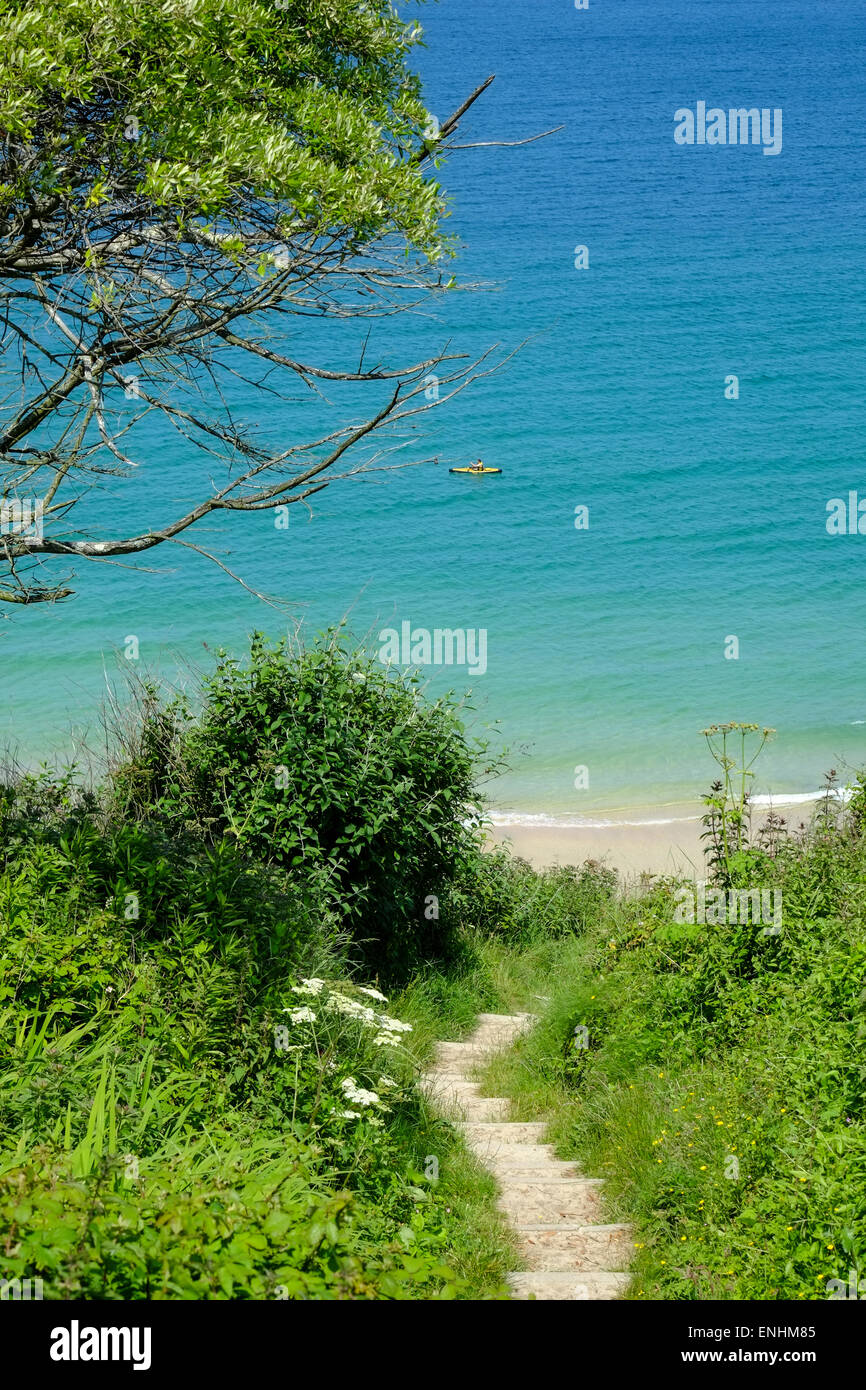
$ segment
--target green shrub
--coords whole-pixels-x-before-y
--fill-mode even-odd
[[[475,922],[482,933],[497,936],[517,947],[528,947],[538,941],[581,933],[610,907],[615,895],[618,881],[617,872],[596,861],[587,861],[580,866],[558,866],[535,871],[526,860],[511,857],[502,849],[485,854],[483,864],[476,869],[463,892],[476,902]]]
[[[821,816],[810,835],[781,839],[771,854],[749,852],[732,867],[745,884],[782,893],[781,932],[765,932],[761,923],[677,921],[675,882],[662,880],[649,892],[623,900],[598,918],[582,939],[577,984],[574,967],[554,987],[547,1021],[522,1047],[520,1067],[556,1086],[561,1099],[553,1130],[562,1156],[578,1158],[585,1169],[606,1178],[611,1217],[635,1223],[637,1277],[633,1296],[654,1299],[826,1299],[828,1281],[866,1270],[866,1071],[861,1058],[866,1024],[866,843],[849,816],[840,824]]]
[[[444,1260],[449,1211],[423,1173],[421,1108],[403,1028],[392,1022],[378,991],[298,977],[303,963],[326,974],[340,962],[332,943],[306,921],[282,870],[245,861],[232,844],[169,840],[161,827],[74,817],[47,792],[23,828],[0,873],[0,1217],[5,1235],[0,1277],[42,1277],[48,1298],[453,1298],[463,1287]],[[5,802],[15,820],[22,802],[10,793]],[[137,915],[123,911],[129,891],[136,893]]]
[[[372,1232],[365,1223],[370,1214],[347,1192],[328,1192],[299,1163],[291,1150],[252,1165],[239,1153],[223,1152],[222,1172],[185,1185],[182,1164],[154,1166],[145,1177],[128,1178],[129,1161],[107,1162],[83,1179],[74,1180],[53,1155],[35,1150],[24,1165],[0,1175],[0,1215],[9,1252],[0,1261],[3,1279],[41,1277],[47,1299],[389,1299],[453,1297],[459,1283],[441,1257],[441,1240],[416,1218],[389,1232],[375,1218]]]
[[[482,767],[483,749],[468,743],[454,705],[447,700],[423,701],[415,677],[394,677],[378,663],[350,652],[331,636],[307,651],[291,649],[284,641],[272,647],[256,635],[246,666],[222,654],[216,671],[204,680],[202,710],[195,718],[183,700],[170,711],[148,702],[130,754],[114,775],[115,803],[126,813],[159,819],[173,830],[200,833],[210,845],[226,838],[258,863],[275,865],[298,879],[316,874],[316,886],[350,931],[359,956],[370,967],[404,978],[413,964],[448,953],[456,923],[437,906],[458,879],[472,873],[480,862],[477,836],[468,825],[481,814],[474,785]]]
[[[103,829],[93,820],[32,829],[26,852],[17,854],[0,877],[0,916],[4,947],[0,964],[0,1000],[13,997],[25,1009],[46,1006],[70,1020],[83,1018],[100,1005],[121,1005],[147,962],[185,942],[196,960],[218,967],[239,957],[245,962],[246,987],[258,993],[283,976],[312,938],[327,939],[328,927],[312,898],[309,885],[292,885],[285,874],[244,861],[229,843],[210,847],[174,840],[139,825],[112,824]]]

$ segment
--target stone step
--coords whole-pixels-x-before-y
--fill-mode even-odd
[[[514,1226],[568,1224],[587,1225],[602,1224],[600,1212],[600,1188],[603,1180],[581,1178],[528,1182],[518,1182],[505,1177],[498,1177],[501,1193],[498,1203],[500,1209]]]
[[[495,1097],[482,1097],[476,1093],[460,1092],[449,1090],[434,1090],[427,1093],[429,1098],[443,1116],[456,1124],[468,1123],[482,1123],[506,1121],[510,1110],[510,1103],[507,1099]]]
[[[548,1151],[548,1146],[517,1145],[509,1146],[494,1155],[481,1154],[477,1149],[472,1149],[499,1179],[514,1182],[538,1180],[546,1181],[571,1179],[584,1176],[575,1164],[557,1159],[554,1153]],[[530,1178],[520,1176],[531,1170]]]
[[[542,1137],[547,1127],[544,1122],[506,1122],[502,1123],[464,1123],[460,1128],[466,1141],[475,1147],[484,1146],[494,1152],[508,1146],[531,1144],[540,1148],[543,1143]]]
[[[507,1280],[515,1300],[526,1300],[532,1297],[540,1301],[588,1300],[595,1301],[618,1299],[630,1283],[630,1275],[626,1273],[610,1272],[577,1272],[546,1272],[514,1273],[508,1275]]]
[[[468,1145],[477,1156],[495,1166],[498,1172],[507,1172],[509,1167],[544,1166],[557,1162],[553,1146],[528,1143],[497,1145],[489,1141],[475,1141],[468,1139]],[[552,1178],[560,1175],[551,1169],[549,1176]]]
[[[520,1024],[510,1024],[506,1022],[485,1022],[478,1025],[464,1041],[481,1037],[486,1038],[503,1038],[513,1040],[523,1035],[527,1030],[525,1026]]]
[[[432,1097],[444,1097],[449,1099],[455,1097],[472,1101],[481,1097],[481,1087],[478,1081],[469,1081],[466,1076],[455,1076],[455,1074],[440,1074],[433,1072],[428,1072],[426,1076],[421,1077],[421,1090]]]
[[[506,1098],[482,1097],[468,1097],[456,1098],[451,1102],[451,1108],[456,1116],[466,1121],[476,1123],[506,1121],[510,1111],[510,1103]]]
[[[491,1024],[510,1025],[520,1028],[528,1027],[536,1021],[536,1016],[530,1013],[519,1013],[510,1015],[489,1013],[480,1013],[476,1016],[479,1023],[484,1024]]]
[[[427,1095],[432,1097],[447,1096],[463,1096],[471,1098],[481,1095],[481,1086],[463,1075],[428,1073],[422,1080],[422,1088]]]
[[[497,1166],[496,1161],[483,1160],[501,1186],[504,1181],[523,1184],[534,1184],[583,1176],[574,1165],[563,1163],[560,1167],[560,1161],[554,1160],[539,1164],[524,1164],[519,1166],[507,1165],[501,1168]]]
[[[489,1060],[498,1055],[509,1050],[512,1046],[515,1040],[512,1035],[497,1033],[495,1034],[474,1034],[463,1041],[462,1045],[483,1051]]]
[[[436,1045],[436,1060],[439,1064],[447,1062],[455,1070],[467,1070],[490,1060],[499,1050],[497,1046],[488,1047],[467,1042],[441,1042]]]
[[[470,1077],[537,1022],[535,1015],[480,1014],[473,1034],[463,1042],[443,1041],[436,1044],[435,1059],[421,1079],[421,1088],[439,1113],[459,1125],[468,1149],[482,1162],[500,1186],[498,1206],[514,1230],[528,1270],[507,1275],[514,1300],[606,1300],[619,1298],[630,1282],[627,1270],[633,1251],[630,1228],[622,1224],[604,1224],[601,1212],[601,1179],[583,1177],[575,1164],[557,1158],[553,1145],[544,1142],[546,1123],[509,1120],[510,1102],[504,1098],[482,1096],[480,1085]]]
[[[496,1054],[480,1048],[474,1048],[467,1044],[440,1044],[438,1048],[462,1048],[461,1052],[444,1052],[437,1050],[434,1066],[435,1069],[447,1070],[462,1076],[466,1079],[472,1079],[479,1068],[485,1067]]]
[[[546,1177],[578,1177],[577,1173],[568,1173],[561,1169],[552,1144],[504,1144],[497,1151],[483,1143],[477,1144],[470,1144],[471,1151],[483,1162],[487,1163],[493,1172],[500,1173],[505,1177],[515,1168],[546,1168]]]
[[[476,1095],[480,1094],[480,1084],[470,1080],[461,1073],[432,1070],[422,1075],[419,1083],[424,1090],[443,1091]]]
[[[630,1266],[634,1248],[630,1226],[622,1224],[590,1226],[558,1225],[532,1225],[517,1228],[519,1244],[530,1270],[547,1272],[590,1271],[624,1271]]]
[[[477,1082],[469,1078],[464,1069],[449,1062],[438,1063],[433,1061],[421,1077],[422,1083],[438,1081],[459,1083],[463,1085],[477,1086]]]
[[[513,1035],[518,1035],[531,1025],[525,1019],[512,1019],[507,1016],[490,1015],[488,1016],[477,1016],[475,1031],[496,1031]]]

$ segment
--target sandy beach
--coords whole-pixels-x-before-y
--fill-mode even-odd
[[[644,824],[622,823],[603,826],[497,824],[490,832],[490,838],[497,843],[507,843],[514,854],[521,856],[537,868],[560,864],[579,864],[588,859],[602,860],[628,878],[647,872],[657,874],[681,874],[698,877],[703,861],[699,817],[663,824]]]
[[[629,880],[644,873],[681,875],[698,878],[704,876],[701,806],[697,804],[660,809],[656,818],[648,811],[645,820],[600,814],[597,823],[542,823],[511,822],[494,825],[488,834],[492,842],[509,844],[513,853],[526,859],[536,868],[562,864],[579,864],[588,859],[602,860]],[[812,805],[785,805],[781,799],[776,804],[777,811],[786,817],[791,829],[810,818]],[[756,813],[755,827],[760,823]]]

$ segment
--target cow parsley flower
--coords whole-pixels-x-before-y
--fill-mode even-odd
[[[371,987],[358,986],[359,991],[367,996],[383,1003],[387,1003],[387,997],[377,990]]]
[[[364,1023],[372,1026],[376,1020],[376,1015],[370,1007],[348,997],[337,991],[332,991],[327,1004],[338,1012],[357,1019]]]
[[[311,1009],[307,1007],[302,1007],[292,1011],[283,1010],[290,1013],[290,1021],[294,1024],[305,1022],[315,1022],[317,1017],[315,1012]]]
[[[395,1033],[408,1033],[413,1031],[412,1025],[387,1015],[380,1015],[379,1020],[379,1026],[382,1030]]]
[[[345,1077],[341,1083],[341,1087],[349,1102],[363,1106],[380,1105],[380,1099],[377,1093],[358,1086],[353,1077]]]

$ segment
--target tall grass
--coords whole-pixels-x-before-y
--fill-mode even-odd
[[[772,854],[748,845],[748,861],[737,865],[742,882],[775,886],[784,901],[782,931],[768,934],[759,923],[689,923],[676,920],[677,883],[661,879],[649,891],[609,905],[580,937],[544,943],[529,953],[535,991],[550,996],[537,1029],[487,1071],[485,1089],[512,1097],[516,1118],[547,1118],[559,1153],[605,1181],[609,1217],[634,1224],[634,1299],[822,1299],[866,1265],[866,1071],[863,1061],[866,948],[866,850],[863,782],[846,814],[825,806],[806,835],[775,838]]]
[[[750,834],[746,742],[737,761],[720,745],[730,784],[708,807],[716,882],[782,893],[782,930],[769,934],[755,921],[682,921],[678,883],[662,878],[622,895],[613,873],[598,863],[539,872],[499,851],[481,853],[473,783],[487,756],[465,742],[456,707],[424,704],[412,685],[393,683],[330,640],[310,655],[256,645],[247,666],[222,665],[197,712],[149,701],[105,788],[83,787],[74,776],[10,776],[0,790],[0,1221],[6,1233],[0,1276],[43,1277],[46,1298],[499,1299],[518,1252],[495,1207],[496,1186],[417,1089],[436,1040],[466,1037],[479,1012],[531,1010],[540,1022],[486,1073],[486,1093],[511,1095],[514,1119],[547,1118],[560,1153],[605,1179],[610,1215],[634,1224],[636,1298],[813,1298],[866,1263],[866,1014],[866,785],[861,782],[845,814],[829,793],[808,835]]]

